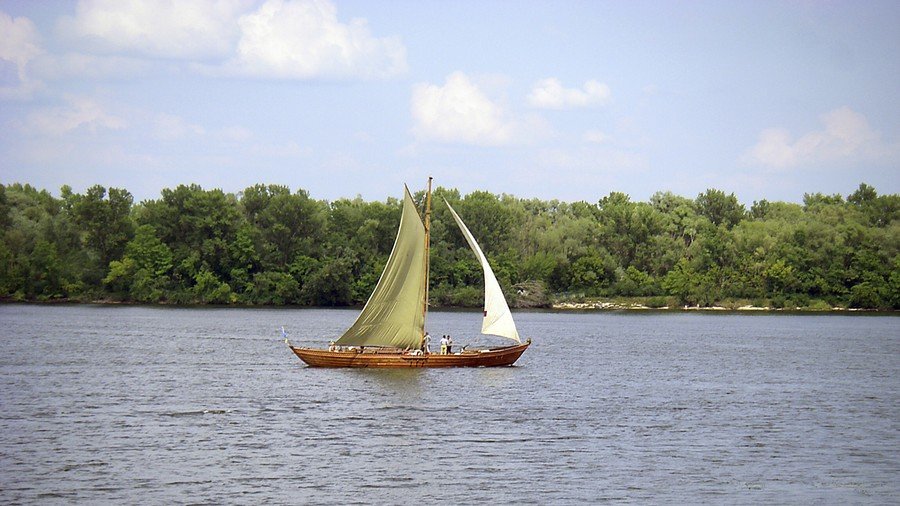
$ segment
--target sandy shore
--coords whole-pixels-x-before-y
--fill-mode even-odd
[[[874,311],[861,309],[836,307],[828,309],[811,309],[799,307],[789,308],[783,308],[763,307],[748,305],[732,308],[720,306],[673,306],[651,307],[638,303],[626,303],[603,301],[589,301],[587,302],[566,302],[554,303],[551,307],[558,310],[666,310],[689,311],[795,311],[820,312],[851,312]]]

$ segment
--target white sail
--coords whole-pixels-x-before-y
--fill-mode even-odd
[[[485,292],[484,315],[482,327],[482,333],[504,337],[520,342],[520,338],[507,303],[499,284],[484,254],[469,230],[450,204],[444,198],[444,201],[462,232],[467,242],[483,267],[485,282]]]

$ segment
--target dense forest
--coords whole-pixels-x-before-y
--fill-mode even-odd
[[[900,195],[878,195],[873,187],[863,184],[845,199],[842,195],[805,194],[803,204],[757,201],[748,209],[733,196],[712,188],[692,199],[665,192],[654,193],[649,202],[633,202],[627,194],[613,192],[593,203],[548,201],[478,191],[463,196],[456,190],[437,188],[432,222],[431,299],[434,306],[478,306],[481,298],[481,271],[440,198],[444,197],[456,208],[480,242],[512,304],[521,307],[592,298],[633,297],[653,307],[676,305],[752,304],[759,306],[822,309],[832,307],[900,309]],[[177,304],[344,305],[363,304],[375,285],[393,244],[400,213],[400,199],[369,203],[359,198],[328,202],[311,198],[308,192],[275,185],[255,185],[236,195],[192,185],[162,190],[160,198],[135,204],[128,190],[95,186],[80,195],[63,186],[59,198],[26,184],[0,185],[0,299],[10,301],[116,301]]]

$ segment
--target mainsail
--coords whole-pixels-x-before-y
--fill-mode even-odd
[[[485,292],[484,315],[482,329],[483,334],[495,335],[509,338],[521,343],[520,338],[507,303],[497,280],[484,254],[469,230],[462,220],[449,203],[444,199],[447,206],[469,245],[482,265],[485,283]]]
[[[406,187],[399,230],[392,251],[381,276],[372,294],[354,324],[335,342],[339,345],[350,346],[380,346],[419,349],[424,335],[426,287],[426,265],[425,260],[426,248],[425,228],[410,194]]]

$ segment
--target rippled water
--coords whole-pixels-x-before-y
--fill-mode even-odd
[[[305,368],[281,341],[279,327],[285,324],[295,344],[323,345],[353,321],[355,310],[192,309],[124,307],[0,305],[0,503],[88,502],[297,504],[408,503],[594,503],[603,501],[648,503],[898,503],[900,489],[900,319],[888,316],[655,313],[516,313],[520,332],[535,341],[514,368],[429,370],[330,370]],[[434,312],[428,318],[432,335],[452,333],[458,346],[481,325],[478,313]]]

